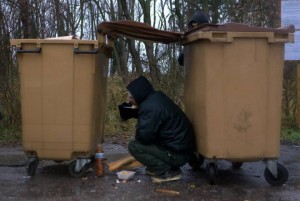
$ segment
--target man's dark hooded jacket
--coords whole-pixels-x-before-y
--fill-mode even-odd
[[[135,137],[137,141],[143,144],[156,144],[176,153],[189,154],[195,151],[195,142],[193,130],[191,124],[184,113],[170,98],[160,91],[155,91],[149,81],[145,77],[141,76],[127,86],[128,90],[132,95],[139,107],[138,118]]]

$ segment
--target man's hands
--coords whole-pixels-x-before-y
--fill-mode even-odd
[[[131,118],[136,118],[137,120],[138,116],[138,108],[132,104],[130,103],[123,102],[123,103],[118,106],[119,112],[120,112],[120,116],[123,121],[125,121]]]

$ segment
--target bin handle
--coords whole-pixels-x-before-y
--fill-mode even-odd
[[[294,34],[289,33],[287,34],[274,34],[273,37],[269,37],[268,40],[268,42],[273,43],[279,42],[281,43],[290,42],[294,42]]]
[[[40,53],[42,49],[41,48],[37,48],[29,50],[24,50],[21,48],[19,49],[17,49],[17,53]]]
[[[79,48],[74,48],[74,53],[77,54],[97,54],[99,50],[99,48],[95,48],[94,50],[79,50]]]

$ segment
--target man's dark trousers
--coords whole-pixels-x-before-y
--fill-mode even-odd
[[[182,166],[187,163],[188,159],[188,156],[184,154],[180,154],[172,152],[160,146],[159,146],[152,144],[148,144],[146,145],[139,142],[135,140],[134,140],[129,143],[128,148],[129,151],[132,156],[137,160],[146,166],[147,170],[154,173],[159,176],[170,170],[175,168],[176,169]]]

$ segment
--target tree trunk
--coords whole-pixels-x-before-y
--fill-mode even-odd
[[[135,40],[131,39],[126,39],[126,42],[127,40],[129,50],[132,56],[132,61],[133,69],[131,70],[135,71],[139,75],[141,75],[143,71],[142,70],[142,66],[140,56],[137,50],[136,49],[135,44]],[[126,20],[132,20],[132,18],[129,12],[126,0],[122,0],[120,1],[122,10]]]
[[[22,23],[23,37],[24,38],[30,38],[31,23],[30,19],[29,6],[29,2],[26,0],[18,0],[18,4],[20,9],[20,19]]]
[[[151,42],[144,42],[146,50],[147,57],[149,64],[150,75],[152,79],[154,82],[158,82],[160,79],[160,75],[159,70],[157,67],[157,62],[154,56],[154,52],[153,43]],[[150,5],[151,1],[151,0],[139,0],[141,6],[143,11],[144,17],[144,23],[151,25]],[[155,14],[155,9],[154,12]]]
[[[59,0],[54,0],[55,8],[55,14],[57,26],[57,35],[60,36],[64,36],[68,34],[65,31],[64,27],[64,23],[63,19],[64,19],[61,7],[60,2]]]

